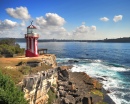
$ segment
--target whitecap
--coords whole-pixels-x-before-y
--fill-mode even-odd
[[[124,81],[123,81],[121,76],[120,76],[119,72],[125,72],[129,70],[130,70],[130,69],[128,69],[124,67],[117,67],[107,64],[104,62],[100,60],[83,59],[78,59],[79,63],[73,64],[73,66],[71,70],[73,71],[71,72],[84,72],[88,74],[90,76],[94,78],[100,78],[104,79],[99,81],[103,84],[103,88],[106,90],[110,91],[110,93],[108,94],[113,101],[117,104],[130,104],[124,99],[119,97],[120,93],[121,93],[125,94],[123,96],[127,95],[123,92],[123,88],[124,90],[126,86],[123,85]],[[121,89],[119,93],[118,90],[118,89]],[[65,60],[67,60],[66,58]],[[104,76],[106,77],[103,77]]]

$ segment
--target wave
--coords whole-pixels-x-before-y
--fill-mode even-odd
[[[120,67],[125,67],[123,66],[118,64],[112,63],[108,63],[109,66]]]
[[[129,88],[130,82],[126,81],[125,80],[126,75],[129,76],[130,74],[127,73],[130,73],[130,69],[125,67],[124,66],[112,63],[109,63],[102,60],[95,59],[91,60],[93,59],[82,59],[68,58],[64,58],[62,59],[58,59],[58,63],[62,63],[61,64],[66,62],[66,64],[70,64],[69,63],[68,59],[69,60],[77,60],[77,63],[70,63],[72,66],[73,64],[72,70],[71,68],[72,72],[84,72],[91,76],[91,77],[95,78],[100,81],[103,85],[104,89],[108,90],[111,92],[108,95],[111,97],[116,104],[129,104],[130,100],[129,101],[130,97],[130,96],[127,96],[126,98],[127,92],[126,94],[127,88],[128,86]],[[123,76],[122,77],[122,72],[125,75]]]

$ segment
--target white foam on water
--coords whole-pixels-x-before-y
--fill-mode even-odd
[[[128,71],[128,69],[121,67],[109,67],[108,70],[116,71],[120,72],[124,71]]]
[[[122,89],[122,91],[125,87],[126,86],[122,86],[123,82],[117,72],[127,71],[130,70],[130,69],[127,69],[123,67],[117,67],[107,64],[109,65],[105,64],[104,63],[104,62],[100,60],[96,60],[84,59],[81,60],[79,59],[65,58],[65,60],[63,59],[65,62],[69,62],[66,60],[78,60],[79,62],[80,63],[73,64],[73,66],[71,70],[73,72],[84,72],[88,74],[90,76],[94,78],[100,78],[104,79],[99,81],[104,84],[103,85],[103,86],[105,90],[109,90],[111,92],[108,94],[113,101],[117,104],[130,104],[129,102],[124,99],[123,98],[124,95],[126,95],[123,91],[119,92],[118,89]],[[120,96],[122,97],[119,97]]]
[[[67,62],[69,61],[67,60],[72,60],[74,58],[56,58],[56,60],[58,63]]]
[[[118,92],[118,88],[122,88],[123,90],[124,86],[120,86],[119,84],[123,82],[117,77],[119,77],[116,72],[125,71],[127,71],[127,69],[121,67],[107,66],[101,63],[101,60],[100,62],[94,63],[78,64],[74,65],[72,69],[71,68],[72,72],[85,72],[92,77],[97,78],[103,78],[104,80],[100,82],[103,83],[104,90],[105,89],[110,91],[109,95],[112,100],[113,98],[113,101],[117,104],[130,104],[127,101],[121,98],[117,98],[119,97],[116,95],[121,94]],[[106,77],[101,77],[104,76]],[[120,92],[122,93],[124,92]],[[122,103],[123,102],[125,103]]]
[[[130,104],[130,102],[125,100],[126,99],[119,98],[115,95],[119,94],[123,96],[122,97],[127,94],[120,92],[117,91],[117,92],[110,93],[108,94],[113,101],[117,104]]]
[[[99,59],[93,61],[96,62],[101,63],[103,61],[101,60],[97,60]]]
[[[115,96],[115,95],[111,93],[112,94],[108,94],[109,97],[117,104],[122,104],[120,99]]]

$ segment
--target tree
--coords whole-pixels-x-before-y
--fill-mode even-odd
[[[15,54],[19,55],[23,55],[24,53],[24,49],[19,47],[21,46],[20,45],[16,43],[15,44],[15,39],[4,39],[0,41],[0,54],[1,56],[10,57],[14,55]]]
[[[13,81],[8,77],[2,74],[2,72],[0,72],[0,104],[28,104],[28,103],[24,98],[24,94],[20,89],[16,87]]]
[[[0,40],[0,44],[5,44],[14,46],[15,44],[15,39],[13,38],[7,38],[9,39],[4,39]]]

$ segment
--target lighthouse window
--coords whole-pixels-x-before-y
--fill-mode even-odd
[[[36,29],[29,29],[31,28],[27,29],[27,33],[36,33]]]

